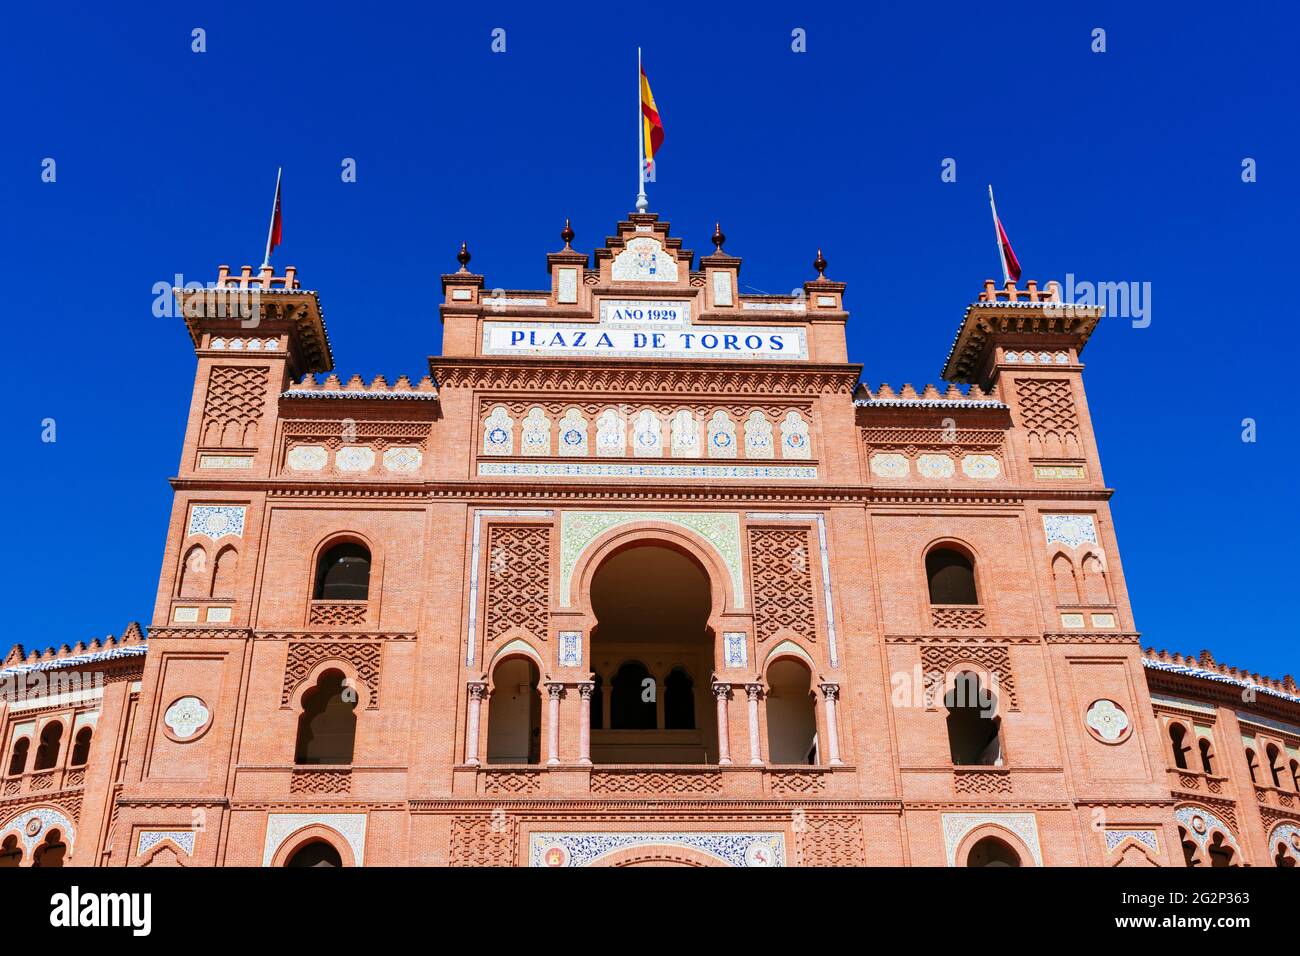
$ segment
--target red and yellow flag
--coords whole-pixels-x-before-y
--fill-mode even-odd
[[[642,114],[644,159],[651,162],[664,140],[664,130],[643,66],[640,72],[641,110]]]

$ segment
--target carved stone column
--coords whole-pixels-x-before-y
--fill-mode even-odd
[[[549,681],[545,684],[548,694],[548,750],[547,765],[555,765],[560,763],[559,752],[559,729],[560,703],[564,690],[564,684],[560,682]]]
[[[719,751],[719,765],[728,766],[732,764],[729,743],[729,711],[728,702],[731,695],[731,685],[724,683],[715,683],[712,685],[717,704],[718,745]]]
[[[582,681],[577,684],[580,696],[579,756],[577,761],[584,766],[590,766],[592,762],[590,758],[591,700],[594,690],[594,681]]]
[[[481,703],[487,696],[488,683],[482,681],[471,681],[467,683],[468,691],[468,704],[465,747],[465,764],[474,765],[479,765],[478,748],[480,732],[480,715]]]
[[[831,766],[842,765],[844,761],[840,760],[836,712],[836,703],[840,689],[838,683],[823,683],[819,685],[823,694],[829,762]]]
[[[751,756],[750,765],[759,766],[763,764],[760,741],[759,712],[759,702],[761,698],[763,689],[762,684],[756,683],[744,684],[748,702],[749,746]]]

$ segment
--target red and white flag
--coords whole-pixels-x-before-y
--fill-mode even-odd
[[[1004,282],[1017,282],[1021,274],[1021,267],[1013,250],[1006,232],[997,213],[991,184],[988,189],[1004,277]]]
[[[277,171],[277,181],[273,206],[273,210],[264,259],[263,267],[268,266],[272,251],[282,242],[281,170]]]

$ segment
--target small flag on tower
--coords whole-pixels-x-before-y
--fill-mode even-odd
[[[641,110],[643,119],[644,157],[647,163],[652,163],[655,154],[661,146],[664,139],[664,130],[645,71],[642,67],[640,71],[641,97]]]
[[[989,194],[999,251],[1005,282],[1015,282],[1021,277],[1021,267],[1011,246],[1009,239],[997,213],[991,185],[989,185]]]
[[[648,201],[645,191],[646,171],[653,168],[653,160],[664,139],[664,129],[641,60],[641,51],[638,47],[638,168],[639,190],[636,206],[637,212],[644,213],[648,208]]]
[[[268,266],[272,251],[282,242],[281,178],[282,168],[277,170],[277,182],[273,206],[273,211],[269,229],[263,267]]]

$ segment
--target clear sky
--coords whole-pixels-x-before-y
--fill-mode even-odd
[[[340,374],[421,376],[439,347],[438,280],[465,239],[490,287],[539,288],[566,215],[589,252],[635,201],[635,50],[639,43],[667,131],[650,205],[698,252],[708,252],[713,223],[720,219],[749,289],[786,293],[808,277],[819,244],[848,293],[850,353],[871,385],[935,382],[965,305],[998,269],[984,186],[994,182],[1002,216],[1028,278],[1150,283],[1150,325],[1105,319],[1086,350],[1086,383],[1142,641],[1190,653],[1208,646],[1219,660],[1274,676],[1297,672],[1295,564],[1297,427],[1293,376],[1298,142],[1295,4],[968,3],[520,4],[18,4],[7,9],[1,64],[8,113],[0,159],[8,395],[3,436],[8,533],[7,639],[38,647],[113,633],[151,615],[195,361],[180,320],[153,317],[155,283],[214,279],[217,265],[260,262],[276,166],[284,165],[284,241],[275,262],[296,264],[306,285],[320,290]],[[206,30],[206,53],[191,52],[193,29]],[[356,160],[357,182],[342,182],[343,159]],[[1106,52],[1092,53],[1094,27],[1106,30]],[[1242,182],[1244,159],[1256,160],[1257,182]],[[946,158],[956,160],[956,183],[940,180]],[[41,441],[45,418],[55,419],[57,442]],[[1256,421],[1257,441],[1242,442],[1244,418]],[[792,51],[794,29],[806,30],[806,53]],[[493,29],[505,30],[505,53],[492,52]],[[44,159],[55,159],[56,182],[42,182]]]

